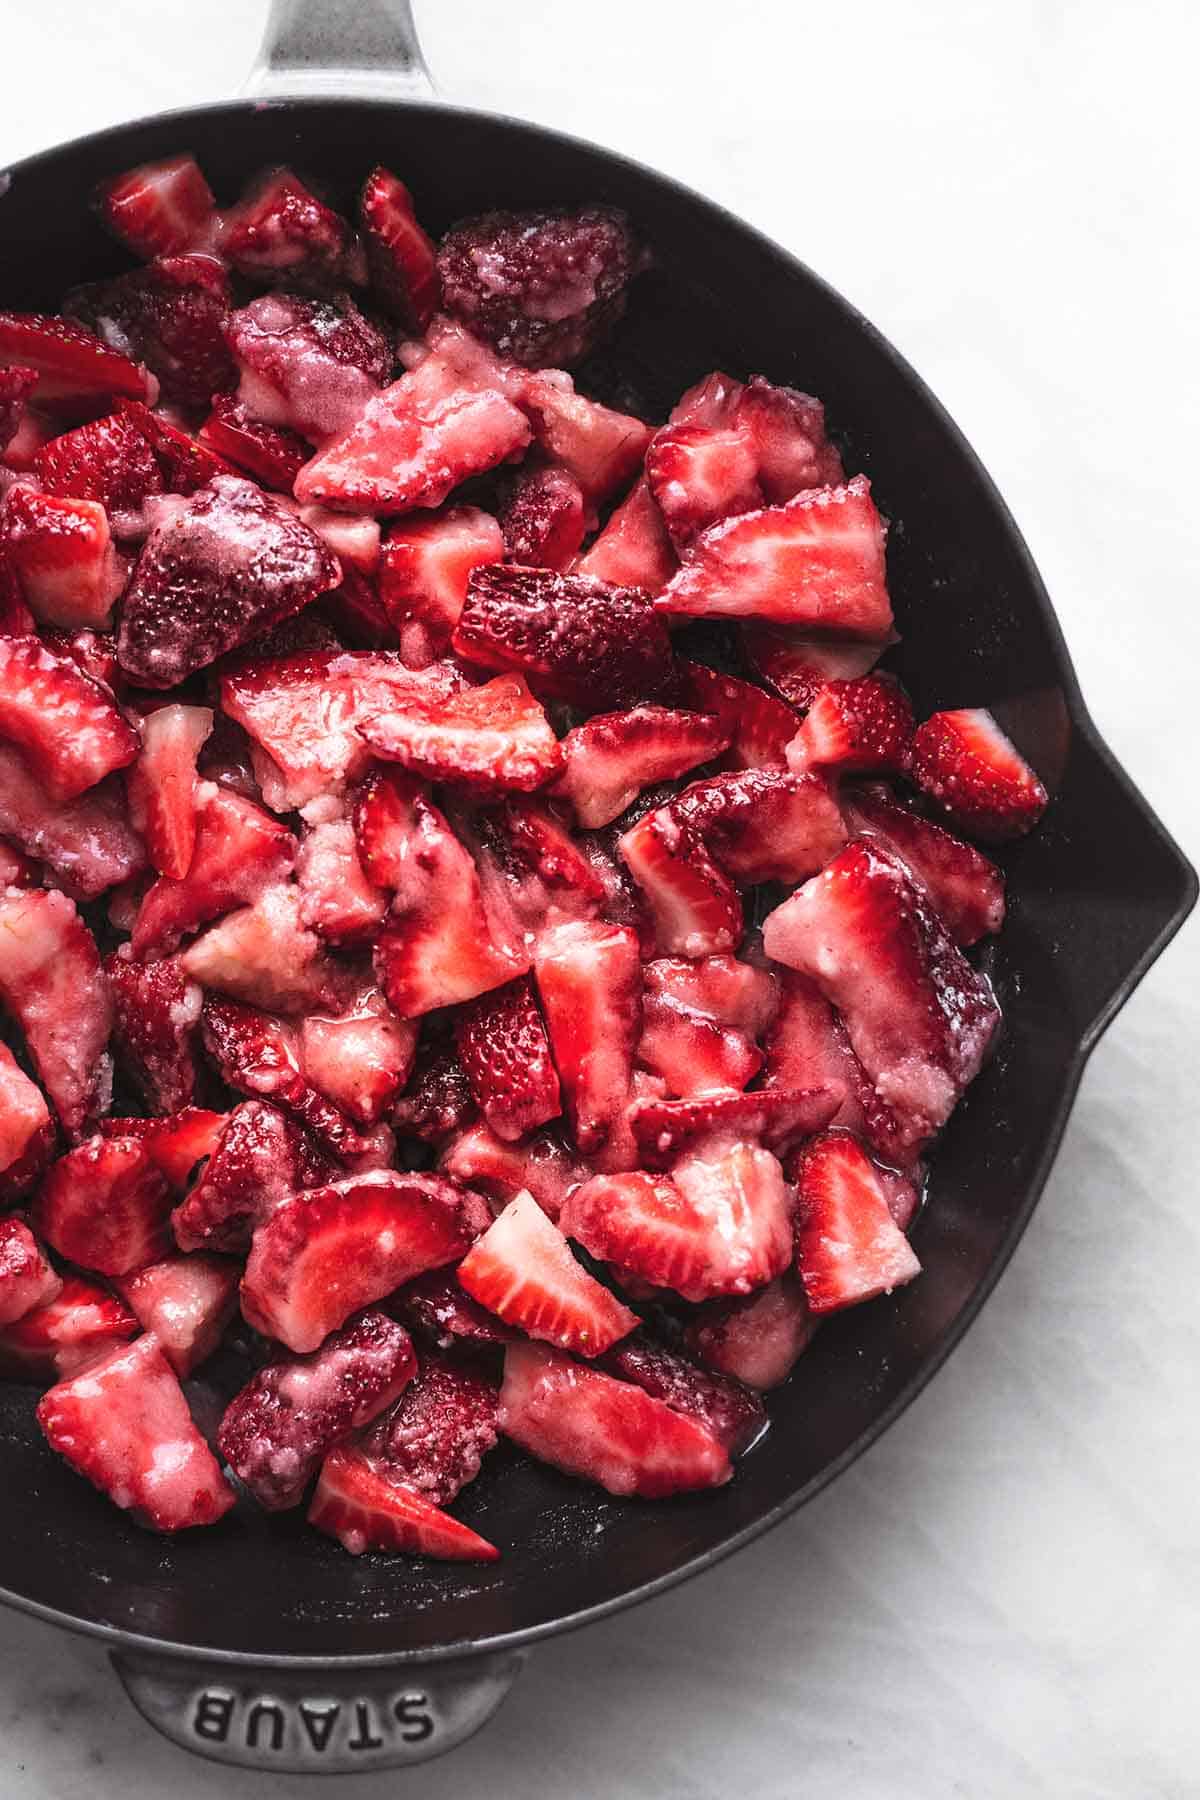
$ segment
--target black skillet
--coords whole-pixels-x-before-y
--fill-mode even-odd
[[[852,468],[868,472],[891,529],[890,578],[904,641],[893,660],[922,712],[942,705],[991,707],[1042,775],[1054,798],[1043,827],[1008,857],[1011,919],[988,964],[1008,1021],[999,1052],[955,1116],[937,1156],[930,1200],[915,1239],[925,1272],[914,1286],[829,1324],[771,1405],[772,1429],[724,1490],[655,1504],[618,1502],[500,1449],[464,1497],[463,1515],[505,1550],[487,1570],[348,1556],[292,1515],[270,1518],[241,1508],[218,1528],[167,1543],[139,1530],[48,1452],[35,1426],[31,1391],[8,1386],[0,1395],[6,1474],[0,1505],[0,1585],[12,1605],[108,1641],[119,1676],[146,1718],[179,1744],[222,1761],[261,1768],[336,1771],[414,1763],[453,1746],[491,1716],[535,1641],[622,1608],[712,1564],[802,1504],[875,1439],[929,1379],[980,1308],[1014,1248],[1045,1182],[1090,1048],[1195,903],[1197,878],[1089,722],[1052,609],[1021,537],[975,456],[920,379],[864,319],[792,257],[708,201],[614,154],[528,124],[433,104],[406,0],[275,0],[259,75],[285,99],[252,98],[119,126],[25,161],[0,178],[0,237],[5,305],[54,308],[67,287],[125,266],[88,211],[97,179],[186,148],[195,153],[224,203],[262,166],[287,162],[320,178],[347,211],[368,167],[383,160],[403,173],[431,230],[486,207],[603,200],[627,208],[656,254],[619,339],[622,359],[655,408],[713,367],[768,376],[823,396]]]

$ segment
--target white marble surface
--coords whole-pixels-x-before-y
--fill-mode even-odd
[[[1154,972],[1095,1055],[1047,1197],[997,1293],[953,1360],[887,1438],[801,1515],[701,1581],[538,1656],[502,1715],[475,1743],[412,1777],[356,1777],[353,1793],[694,1800],[733,1792],[784,1797],[1175,1800],[1200,1791],[1197,1375],[1200,1370],[1194,1112],[1200,929],[1192,925]],[[1200,388],[1194,69],[1200,36],[1191,0],[861,0],[851,9],[772,0],[735,10],[708,0],[417,1],[428,52],[446,95],[566,126],[666,168],[751,218],[829,277],[894,339],[957,416],[1008,497],[1049,583],[1097,720],[1184,845],[1200,851],[1194,676],[1200,651],[1196,433]],[[225,96],[243,78],[265,9],[263,0],[7,1],[0,162],[135,113]],[[122,1701],[99,1648],[23,1618],[0,1618],[0,1789],[7,1800],[182,1800],[316,1792],[299,1778],[239,1776],[187,1759],[159,1741]]]

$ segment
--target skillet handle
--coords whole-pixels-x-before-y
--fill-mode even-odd
[[[247,1666],[116,1651],[110,1660],[135,1707],[156,1730],[180,1747],[223,1764],[275,1773],[347,1773],[412,1766],[438,1756],[466,1740],[494,1714],[522,1668],[525,1652],[411,1667],[309,1670]]]
[[[320,95],[390,99],[433,98],[434,86],[419,43],[410,0],[273,0],[259,54],[243,91],[253,96]]]

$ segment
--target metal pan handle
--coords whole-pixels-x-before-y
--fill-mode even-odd
[[[434,86],[419,43],[410,0],[273,0],[257,61],[243,90],[250,95],[268,97],[318,95],[391,99],[426,99],[434,96]]]
[[[137,1710],[154,1728],[178,1746],[221,1763],[265,1772],[338,1774],[413,1766],[442,1754],[466,1740],[493,1716],[526,1660],[521,1653],[412,1667],[306,1670],[246,1666],[118,1651],[111,1656],[115,1670]]]

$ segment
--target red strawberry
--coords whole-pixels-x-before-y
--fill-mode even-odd
[[[157,378],[164,400],[195,411],[208,406],[215,394],[233,388],[238,374],[223,335],[232,302],[228,277],[223,265],[207,254],[159,256],[145,268],[75,289],[68,297],[64,309],[90,326],[111,349],[133,357]]]
[[[139,1322],[126,1306],[107,1290],[76,1276],[67,1276],[57,1296],[0,1331],[0,1374],[14,1379],[38,1383],[52,1382],[73,1376],[137,1334]]]
[[[806,710],[826,683],[832,680],[854,680],[870,672],[886,648],[886,643],[849,639],[805,637],[789,627],[746,621],[739,628],[744,655],[751,671],[770,689],[795,709]]]
[[[37,1085],[20,1067],[6,1044],[0,1041],[0,1205],[5,1205],[18,1196],[13,1191],[31,1160],[40,1161],[42,1144],[53,1140],[53,1125],[45,1098]]]
[[[80,671],[72,659],[51,655],[35,637],[0,639],[0,732],[19,746],[35,774],[43,781],[51,803],[69,800],[95,785],[112,770],[126,766],[137,755],[138,739],[107,691]]]
[[[213,997],[206,1001],[201,1022],[202,1041],[222,1080],[239,1092],[268,1096],[293,1116],[326,1149],[344,1165],[368,1156],[383,1145],[380,1139],[373,1144],[357,1132],[345,1114],[305,1079],[300,1069],[294,1033],[282,1020],[252,1007]]]
[[[332,1447],[375,1418],[397,1398],[416,1372],[416,1359],[407,1332],[379,1310],[367,1310],[336,1332],[314,1355],[276,1360],[258,1371],[230,1402],[220,1426],[218,1441],[222,1456],[264,1509],[275,1511],[297,1506],[321,1459]]]
[[[51,1168],[36,1199],[33,1214],[38,1230],[60,1254],[85,1269],[109,1276],[127,1274],[162,1256],[169,1247],[168,1217],[171,1200],[168,1184],[138,1136],[106,1137],[97,1134],[63,1156]]]
[[[376,988],[367,984],[340,1015],[309,1014],[301,1023],[300,1055],[305,1077],[361,1126],[369,1127],[378,1123],[406,1081],[413,1066],[417,1037],[417,1025],[398,1019]]]
[[[763,1435],[769,1422],[760,1400],[738,1381],[715,1375],[653,1341],[643,1333],[637,1333],[606,1353],[601,1364],[607,1373],[638,1386],[642,1391],[703,1426],[732,1458],[745,1452]]]
[[[842,1014],[853,1049],[882,1100],[901,1116],[915,1136],[927,1135],[944,1123],[960,1095],[978,1071],[1000,1017],[989,984],[967,963],[903,866],[869,840],[856,840],[766,919],[763,942],[768,955],[809,976]]]
[[[86,1122],[108,1109],[112,1061],[105,1053],[112,1021],[112,1004],[95,943],[72,902],[62,893],[31,889],[0,894],[0,998],[21,1026],[35,1069],[67,1135],[77,1140]]]
[[[366,178],[360,197],[359,212],[372,289],[387,310],[420,332],[427,326],[440,297],[435,245],[417,222],[411,196],[404,184],[383,165],[377,165]]]
[[[696,961],[668,957],[646,964],[642,1035],[638,1049],[638,1061],[664,1080],[669,1094],[686,1097],[722,1089],[742,1090],[763,1063],[754,1041],[768,1025],[777,1003],[776,983],[770,975],[730,956],[714,956]]]
[[[885,583],[884,529],[863,476],[843,486],[806,492],[782,506],[767,508],[716,524],[697,538],[682,565],[656,603],[665,614],[752,616],[868,638],[886,638],[892,629],[892,614]]]
[[[561,1114],[560,1088],[542,1018],[529,977],[523,977],[470,1002],[458,1019],[457,1038],[459,1053],[476,1101],[490,1126],[502,1138],[513,1141]]]
[[[736,888],[711,858],[699,834],[680,821],[671,803],[645,815],[618,840],[618,851],[640,888],[653,914],[657,952],[688,957],[707,956],[736,949],[743,935],[742,907]]]
[[[842,483],[844,475],[840,457],[825,436],[824,409],[819,400],[791,388],[774,385],[761,376],[752,376],[738,400],[737,413],[740,426],[749,434],[756,451],[758,481],[769,504],[788,502],[803,491]]]
[[[163,476],[150,443],[138,425],[134,414],[117,412],[86,423],[49,440],[35,455],[32,466],[46,494],[98,502],[111,513],[136,513],[148,496],[164,491]]]
[[[560,572],[568,568],[579,549],[585,532],[585,499],[577,479],[566,469],[552,464],[543,466],[527,466],[513,481],[499,514],[507,559],[517,564],[540,567]]]
[[[95,205],[106,225],[135,255],[145,258],[176,253],[203,238],[215,220],[215,200],[195,160],[188,154],[142,165],[101,184],[96,190]]]
[[[638,1318],[585,1270],[572,1254],[564,1238],[530,1194],[524,1192],[511,1201],[459,1264],[458,1279],[469,1295],[527,1335],[588,1356],[598,1355],[634,1328]]]
[[[378,1472],[440,1506],[448,1505],[478,1473],[484,1456],[496,1445],[497,1386],[464,1365],[439,1356],[424,1356],[418,1373],[397,1402],[370,1426],[359,1442],[363,1454]]]
[[[114,1011],[114,1047],[119,1058],[153,1112],[171,1114],[190,1104],[195,1090],[198,1029],[203,1001],[202,991],[175,957],[147,965],[135,960],[125,945],[106,959],[105,969]]]
[[[477,787],[491,792],[510,790],[526,791],[546,784],[562,770],[563,756],[545,713],[521,676],[503,676],[440,701],[409,701],[402,711],[380,713],[364,721],[361,728],[364,739],[378,759],[393,761],[428,780]]]
[[[356,1309],[379,1299],[427,1269],[458,1259],[472,1240],[461,1192],[440,1177],[376,1170],[288,1199],[256,1230],[242,1285],[242,1310],[249,1324],[300,1352],[313,1350]]]
[[[372,936],[386,911],[386,899],[382,891],[369,881],[362,865],[352,819],[343,815],[319,822],[305,831],[297,858],[296,875],[300,892],[300,919],[326,940],[335,944],[357,943]]]
[[[1003,873],[980,852],[937,825],[894,801],[885,787],[857,789],[845,802],[847,817],[855,834],[876,840],[907,866],[957,943],[966,946],[1000,929],[1005,911]]]
[[[337,585],[339,566],[315,534],[254,485],[233,476],[219,476],[146,541],[125,597],[118,638],[120,665],[137,685],[169,688],[232,648],[296,613],[318,595]]]
[[[1047,790],[986,709],[937,712],[918,727],[913,743],[913,775],[916,782],[959,827],[987,841],[1000,842],[1030,832],[1048,805]]]
[[[39,406],[54,408],[67,404],[68,408],[114,396],[153,401],[158,389],[153,377],[126,356],[109,348],[92,332],[70,320],[49,315],[0,311],[0,366],[14,365],[37,372],[38,380],[34,395]]]
[[[852,1048],[844,1026],[827,999],[808,977],[791,970],[779,971],[780,1006],[764,1040],[763,1087],[770,1089],[825,1088],[841,1097],[830,1122],[861,1135],[881,1155],[900,1164],[911,1159],[915,1143],[924,1134],[915,1132],[877,1095]]]
[[[401,636],[407,659],[422,667],[445,649],[463,608],[469,576],[475,567],[502,560],[505,545],[498,521],[478,508],[464,506],[425,516],[410,517],[390,527],[381,551],[380,594],[389,617]],[[419,663],[407,653],[419,636],[409,625],[418,626],[422,653]]]
[[[36,1308],[44,1307],[56,1298],[62,1290],[63,1282],[50,1265],[28,1226],[15,1217],[0,1219],[0,1327],[6,1327],[23,1318]]]
[[[336,300],[302,298],[291,294],[265,294],[230,316],[224,332],[241,374],[238,399],[252,417],[289,430],[318,444],[349,431],[391,373],[394,360],[392,346],[383,332],[363,316],[346,294]]]
[[[452,1039],[432,1030],[427,1023],[419,1042],[413,1070],[405,1089],[393,1110],[392,1121],[398,1133],[437,1144],[473,1119],[477,1110],[468,1079]]]
[[[228,394],[218,393],[213,396],[212,410],[199,431],[199,443],[267,488],[290,495],[296,475],[310,455],[309,446],[298,433],[283,426],[267,423],[251,415],[245,406]]]
[[[543,1346],[516,1343],[507,1349],[498,1420],[501,1431],[543,1462],[597,1484],[614,1494],[661,1498],[677,1492],[723,1485],[732,1473],[726,1452],[706,1428],[630,1383],[620,1381]]]
[[[569,376],[561,370],[547,369],[525,376],[518,386],[509,374],[509,390],[530,419],[537,442],[548,459],[564,467],[576,479],[588,504],[599,505],[627,486],[639,471],[652,429],[640,419],[612,409],[577,393]]]
[[[720,428],[686,423],[667,424],[654,434],[645,456],[646,479],[676,548],[682,550],[705,528],[734,515],[744,514],[762,504],[762,493],[757,480],[757,459],[752,441],[735,425]]]
[[[570,800],[578,822],[589,829],[604,826],[624,812],[647,786],[676,777],[727,748],[731,733],[707,711],[693,713],[645,704],[622,712],[598,714],[568,733],[561,746],[566,758],[565,772],[555,791]]]
[[[239,1252],[248,1248],[253,1229],[296,1192],[326,1183],[335,1167],[298,1126],[274,1106],[258,1099],[241,1102],[223,1120],[203,1171],[171,1218],[176,1242],[184,1252],[200,1249]],[[158,1148],[150,1136],[146,1148],[157,1160]]]
[[[209,708],[172,704],[158,708],[143,720],[141,750],[127,781],[132,822],[141,834],[154,867],[165,877],[182,880],[190,867],[196,839],[196,766],[201,748],[212,730],[213,714]]]
[[[241,481],[240,472],[188,433],[174,425],[164,414],[133,401],[121,401],[120,411],[132,419],[151,445],[169,493],[176,495],[193,495],[220,475]],[[167,525],[187,510],[171,504],[152,516],[157,524]]]
[[[241,904],[255,901],[265,888],[285,878],[296,856],[296,842],[289,830],[253,803],[234,792],[204,785],[199,789],[195,847],[184,878],[159,877],[143,898],[133,930],[132,945],[134,956],[161,955],[171,952],[184,937],[199,926]]]
[[[624,586],[634,586],[655,595],[669,581],[678,563],[660,512],[645,480],[641,478],[612,514],[604,527],[578,563],[575,572]]]
[[[684,1147],[717,1133],[727,1133],[743,1140],[757,1140],[778,1153],[798,1137],[807,1136],[826,1127],[838,1109],[841,1094],[825,1087],[787,1090],[779,1087],[748,1092],[723,1092],[678,1099],[648,1098],[637,1101],[630,1107],[630,1125],[646,1166],[666,1166]]]
[[[17,433],[26,412],[26,403],[37,384],[38,374],[36,370],[19,366],[0,367],[0,455],[5,451]]]
[[[301,892],[296,886],[282,883],[264,888],[253,904],[226,915],[196,938],[179,958],[184,971],[208,992],[219,993],[275,1013],[294,1014],[337,1004],[344,984],[341,970],[331,961],[319,937],[301,922]]]
[[[108,888],[136,877],[145,866],[145,852],[129,821],[124,792],[117,776],[60,805],[49,802],[43,785],[19,752],[0,742],[0,830],[19,845],[26,854],[51,868],[62,885],[81,900],[92,900]]]
[[[511,796],[501,807],[479,813],[460,823],[476,857],[485,906],[491,916],[511,922],[511,930],[531,942],[557,923],[596,916],[608,893],[583,845],[576,843],[553,810],[534,799]]]
[[[769,1390],[784,1382],[814,1334],[817,1322],[809,1310],[799,1278],[790,1269],[751,1297],[710,1303],[686,1330],[685,1339],[690,1350],[707,1366],[759,1390]]]
[[[443,308],[506,356],[529,368],[576,364],[623,313],[627,286],[642,264],[642,254],[625,215],[610,207],[589,206],[572,212],[564,209],[517,212],[492,211],[464,221],[443,236],[436,258]]]
[[[797,776],[765,769],[748,769],[714,776],[692,783],[664,808],[683,831],[695,834],[721,869],[739,883],[748,884],[771,880],[794,882],[819,870],[846,840],[841,813],[824,782],[816,776]]]
[[[824,770],[840,774],[881,772],[905,774],[910,762],[914,724],[911,702],[897,681],[886,675],[868,675],[853,680],[828,682],[816,695],[787,755],[793,771]]]
[[[517,1145],[500,1139],[482,1122],[463,1128],[443,1149],[438,1162],[443,1171],[462,1183],[478,1188],[504,1204],[526,1188],[550,1218],[556,1219],[569,1192],[588,1176],[587,1168],[558,1133],[551,1131],[536,1132]]]
[[[602,1145],[625,1106],[631,1084],[633,1055],[640,1027],[641,981],[638,940],[630,929],[594,921],[576,921],[549,930],[537,947],[535,966],[537,989],[576,1142],[585,1155]]]
[[[358,1450],[339,1447],[325,1459],[307,1516],[310,1524],[338,1540],[353,1555],[366,1551],[415,1553],[442,1560],[495,1561],[500,1551],[460,1522],[439,1509],[412,1488],[389,1479]]]
[[[809,1308],[817,1316],[876,1297],[910,1281],[921,1271],[919,1261],[892,1217],[877,1169],[855,1139],[845,1132],[831,1132],[812,1141],[801,1158],[798,1173],[797,1263]]]
[[[470,1344],[498,1344],[513,1341],[517,1334],[467,1295],[460,1287],[455,1270],[435,1270],[410,1282],[387,1303],[389,1307],[413,1332],[444,1350],[463,1342]]]
[[[354,264],[352,234],[346,221],[317,198],[290,169],[280,167],[264,175],[223,218],[220,239],[221,253],[240,274],[267,282],[323,281],[343,279],[352,272]]]
[[[50,1389],[39,1402],[36,1417],[49,1443],[73,1468],[151,1529],[165,1532],[214,1523],[230,1509],[235,1498],[209,1448],[195,1426],[179,1383],[152,1334],[147,1334],[127,1348],[117,1348],[101,1362]]]
[[[119,1293],[148,1332],[152,1332],[177,1375],[184,1379],[216,1350],[226,1327],[236,1312],[238,1276],[236,1265],[212,1256],[172,1256],[116,1281]]]
[[[737,768],[783,769],[787,766],[786,747],[794,736],[799,722],[791,708],[754,685],[690,661],[679,662],[688,703],[715,717],[729,741],[728,767]]]
[[[105,1119],[100,1127],[104,1135],[139,1135],[148,1153],[175,1192],[183,1193],[197,1164],[211,1156],[215,1150],[228,1115],[189,1105],[163,1118],[131,1120]]]
[[[8,555],[26,602],[39,622],[70,629],[108,623],[112,606],[125,586],[128,570],[113,546],[105,508],[93,501],[63,498],[16,486],[9,494],[3,513],[3,530]]]

